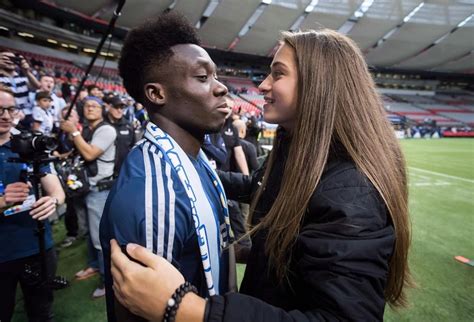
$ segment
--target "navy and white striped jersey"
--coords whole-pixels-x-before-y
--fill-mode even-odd
[[[189,199],[182,183],[173,167],[162,154],[155,145],[146,140],[142,140],[130,152],[122,165],[118,179],[109,194],[102,218],[100,229],[100,235],[105,261],[105,275],[107,302],[107,309],[109,321],[115,321],[114,308],[114,298],[110,268],[110,240],[115,238],[120,245],[134,243],[146,246],[156,254],[161,255],[177,267],[187,280],[197,287],[201,296],[209,296],[203,271],[201,257]],[[210,203],[215,213],[220,213],[223,218],[223,212],[218,194],[213,185],[211,178],[200,160],[191,160],[198,173]],[[226,250],[221,257],[220,295],[227,292],[228,282],[228,255]]]
[[[29,102],[29,97],[28,78],[24,76],[17,75],[10,77],[4,74],[0,74],[0,82],[11,89],[14,93],[15,100],[18,107],[23,110],[24,114],[31,114],[32,109],[32,105],[30,101]]]

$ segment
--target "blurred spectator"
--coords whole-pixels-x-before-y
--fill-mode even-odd
[[[219,170],[227,171],[238,172],[249,175],[249,171],[244,152],[243,151],[237,131],[231,122],[233,122],[232,113],[230,113],[226,119],[223,129],[220,131],[226,147],[227,156],[226,161]],[[250,237],[240,238],[246,234],[246,230],[243,216],[238,202],[234,200],[228,200],[228,207],[231,226],[235,237],[238,242],[235,246],[235,251],[237,262],[245,262],[251,246]],[[226,95],[226,102],[231,111],[234,106],[234,100],[230,95]]]
[[[226,171],[242,172],[244,175],[248,175],[249,173],[244,153],[241,146],[237,131],[232,124],[233,120],[231,116],[233,113],[229,114],[221,131],[222,136],[227,150],[227,158],[225,164],[222,165],[221,170]],[[226,98],[227,105],[232,109],[234,105],[234,101],[231,96],[227,95]]]
[[[262,130],[260,126],[259,125],[257,118],[254,116],[250,116],[250,117],[247,122],[247,128],[245,140],[246,140],[254,145],[257,151],[258,156],[259,154],[259,147],[258,138]]]
[[[51,109],[50,111],[53,116],[55,128],[59,128],[59,123],[61,119],[61,111],[66,104],[65,100],[63,98],[59,97],[54,93],[55,83],[55,78],[50,75],[46,74],[40,76],[40,87],[38,91],[30,93],[30,102],[37,101],[35,97],[38,92],[43,91],[48,93],[52,101]]]
[[[80,197],[70,197],[66,196],[66,212],[64,217],[66,232],[66,237],[61,243],[61,247],[65,248],[70,246],[79,238],[83,238],[88,233],[87,220],[87,211],[84,198]],[[60,132],[58,139],[58,149],[53,154],[61,159],[65,159],[70,156],[74,148],[74,142],[66,132]],[[82,127],[79,121],[78,115],[75,109],[72,109],[69,118],[76,126],[77,131],[82,131]],[[61,112],[63,120],[68,109],[64,108]]]
[[[78,114],[79,118],[79,122],[82,124],[84,124],[85,119],[84,118],[84,102],[85,98],[89,95],[88,92],[87,88],[82,88],[79,93],[78,98],[76,104],[76,110]]]
[[[134,105],[135,113],[135,117],[139,122],[141,127],[144,128],[146,127],[146,124],[148,121],[149,120],[148,115],[142,104],[138,102],[135,102]]]
[[[28,129],[31,127],[32,117],[32,105],[29,101],[29,88],[33,88],[35,89],[41,87],[38,81],[32,73],[29,64],[23,56],[13,54],[12,52],[2,51],[0,54],[0,83],[5,85],[13,91],[17,107],[21,110],[25,116],[21,123],[24,128]],[[20,72],[16,72],[18,68]]]
[[[250,174],[252,174],[259,166],[257,158],[257,154],[256,147],[251,143],[245,140],[246,133],[247,127],[244,121],[240,120],[234,120],[233,125],[238,132],[239,140],[243,150],[246,159]]]
[[[116,151],[114,172],[114,176],[118,176],[121,164],[125,159],[128,153],[133,146],[135,142],[134,130],[133,126],[124,116],[125,102],[118,96],[114,96],[105,103],[108,107],[105,122],[106,122],[114,127],[117,133],[117,137],[115,143],[116,147]]]
[[[72,93],[72,88],[73,86],[71,80],[72,77],[69,72],[67,73],[66,74],[66,80],[61,83],[61,89],[62,97],[66,102],[70,102]]]
[[[53,129],[54,123],[54,117],[52,113],[52,101],[51,97],[49,93],[45,91],[41,91],[36,94],[36,104],[34,108],[32,113],[33,117],[32,130],[34,131],[38,131],[46,135],[51,135]]]
[[[101,88],[98,86],[94,84],[87,86],[88,95],[90,96],[94,96],[102,99],[104,95]]]
[[[223,139],[221,133],[213,133],[211,134],[207,134],[204,136],[204,140],[202,145],[202,149],[208,158],[210,162],[214,169],[221,169],[223,164],[225,164],[227,157],[227,152],[225,144]]]

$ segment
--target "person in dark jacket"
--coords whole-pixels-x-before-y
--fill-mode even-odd
[[[114,127],[117,133],[116,144],[116,160],[114,170],[114,176],[118,176],[122,164],[135,142],[135,138],[133,125],[124,117],[124,110],[126,106],[125,102],[118,96],[115,96],[104,102],[107,108],[107,117],[103,120]]]
[[[233,121],[233,127],[237,130],[240,141],[248,166],[250,174],[259,168],[257,157],[257,151],[256,146],[249,142],[245,140],[247,127],[245,122],[239,119]]]
[[[240,292],[210,297],[204,302],[196,295],[177,288],[184,280],[180,273],[165,260],[136,245],[127,245],[128,254],[147,268],[130,261],[113,241],[112,259],[114,286],[118,300],[134,312],[150,320],[159,320],[172,314],[175,321],[382,321],[386,302],[396,308],[407,304],[406,289],[411,283],[408,261],[408,253],[410,237],[407,184],[404,159],[399,145],[393,133],[361,52],[352,40],[332,30],[285,33],[271,65],[271,73],[259,87],[265,96],[264,121],[281,125],[271,153],[261,169],[256,171],[252,178],[234,173],[222,173],[220,177],[228,196],[243,201],[253,201],[249,221],[251,226],[252,246]],[[181,300],[178,309],[174,304],[175,297]]]

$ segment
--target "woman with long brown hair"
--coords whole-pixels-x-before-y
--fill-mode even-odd
[[[253,202],[249,219],[253,244],[239,294],[211,297],[206,301],[183,287],[172,295],[184,280],[180,273],[165,260],[136,245],[128,245],[129,255],[149,267],[144,267],[128,260],[113,241],[112,252],[114,287],[118,300],[132,311],[151,320],[160,320],[174,315],[176,321],[321,321],[346,320],[369,321],[382,320],[386,301],[394,308],[407,305],[406,289],[411,283],[407,257],[410,241],[407,183],[404,158],[391,128],[361,52],[350,39],[334,31],[326,30],[283,33],[282,43],[273,60],[270,74],[259,87],[265,96],[264,117],[266,121],[280,125],[271,154],[252,178],[231,173],[220,174],[229,198]]]

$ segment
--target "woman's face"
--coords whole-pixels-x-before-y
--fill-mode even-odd
[[[263,93],[265,101],[264,108],[264,120],[269,123],[278,124],[287,130],[292,130],[296,119],[297,91],[297,83],[298,75],[294,50],[286,44],[285,44],[278,49],[271,64],[271,72],[263,82],[259,86],[259,90]]]

